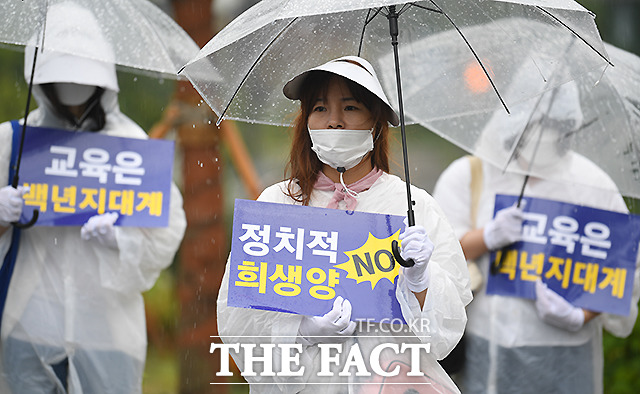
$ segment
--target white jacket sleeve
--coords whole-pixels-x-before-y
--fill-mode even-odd
[[[118,258],[113,259],[105,258],[100,259],[100,273],[103,286],[125,293],[134,292],[142,292],[148,290],[153,286],[161,271],[171,264],[183,237],[186,226],[186,221],[181,194],[176,185],[172,183],[169,222],[167,227],[157,228],[117,227],[116,233],[118,248]]]
[[[629,314],[625,316],[609,314],[604,314],[601,316],[604,328],[613,335],[617,337],[624,338],[628,337],[632,332],[638,316],[638,303],[640,299],[640,252],[636,259],[636,266],[634,274],[633,291],[631,298],[631,304]]]
[[[439,204],[454,230],[458,239],[461,239],[468,231],[472,230],[471,215],[470,208],[471,204],[470,189],[471,173],[469,161],[465,156],[456,160],[447,167],[440,176],[435,184],[433,196]]]
[[[420,318],[419,323],[410,325],[416,335],[424,342],[431,344],[431,352],[438,360],[446,357],[459,341],[464,331],[467,320],[465,307],[472,299],[468,270],[461,247],[455,234],[445,217],[443,212],[433,199],[424,192],[426,196],[422,205],[419,201],[416,206],[416,221],[423,225],[435,247],[427,267],[430,281],[424,304],[421,310],[415,295],[407,287],[403,276],[399,278],[396,294],[406,321],[415,321]],[[420,331],[420,327],[429,329]]]
[[[640,299],[640,251],[636,257],[636,265],[634,274],[630,310],[628,315],[617,315],[604,313],[598,318],[602,318],[603,327],[614,336],[622,338],[628,337],[632,332],[638,316],[638,303]],[[617,194],[612,197],[604,193],[602,198],[603,200],[603,209],[606,209],[624,213],[628,213],[628,209],[621,195]],[[614,187],[613,182],[607,177],[605,180],[611,183],[610,188]],[[601,175],[603,178],[605,175]]]
[[[7,122],[0,124],[0,187],[8,184],[10,180],[8,180],[8,170],[10,162],[12,143],[12,134],[13,132],[10,123]],[[9,249],[12,237],[12,232],[10,227],[7,227],[4,233],[0,234],[0,259],[0,265]]]

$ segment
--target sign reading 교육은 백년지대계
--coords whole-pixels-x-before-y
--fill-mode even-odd
[[[535,299],[535,282],[538,278],[550,288],[576,306],[594,311],[625,315],[629,314],[640,235],[640,216],[615,212],[539,198],[523,197],[525,201],[522,240],[490,255],[490,263],[503,259],[496,275],[489,275],[487,282],[487,293]],[[494,213],[517,202],[517,196],[496,195]]]
[[[29,191],[24,195],[25,205],[21,222],[29,221],[33,209],[39,209],[39,217],[36,226],[64,226],[83,225],[91,216],[108,212],[116,212],[120,215],[115,225],[143,227],[163,227],[168,224],[170,197],[172,178],[174,145],[173,141],[126,138],[109,136],[90,132],[74,132],[58,129],[29,126],[26,131],[19,177],[20,185],[29,186]],[[21,127],[15,122],[12,127]]]

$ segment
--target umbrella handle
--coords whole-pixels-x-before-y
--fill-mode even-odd
[[[490,274],[492,275],[496,275],[501,267],[502,267],[506,253],[506,247],[505,247],[501,249],[500,258],[501,259],[496,259],[490,266]]]
[[[26,223],[16,222],[12,222],[11,224],[16,227],[24,229],[27,228],[31,227],[35,224],[38,219],[39,215],[39,211],[36,209],[34,209],[32,218],[27,222]]]
[[[415,265],[415,263],[413,259],[408,259],[406,260],[400,256],[399,245],[397,240],[393,240],[392,243],[392,253],[395,259],[401,266],[409,268]]]

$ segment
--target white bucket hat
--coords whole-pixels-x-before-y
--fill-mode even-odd
[[[287,82],[283,88],[283,92],[286,97],[293,100],[299,100],[301,96],[300,92],[306,77],[310,72],[317,71],[326,71],[346,78],[360,85],[381,99],[391,111],[391,116],[390,123],[394,126],[398,126],[400,122],[397,114],[390,104],[381,86],[374,69],[369,62],[362,58],[357,56],[345,56],[330,61],[322,65],[310,69],[299,74]]]

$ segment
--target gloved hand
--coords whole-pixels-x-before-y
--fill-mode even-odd
[[[516,242],[520,241],[522,237],[523,209],[525,201],[523,201],[521,207],[513,206],[500,210],[492,220],[485,225],[483,232],[484,241],[489,250],[496,250]]]
[[[429,286],[429,279],[427,270],[427,266],[435,246],[430,240],[426,232],[425,228],[419,225],[409,226],[406,217],[404,221],[405,227],[405,231],[399,234],[400,244],[400,254],[405,260],[412,259],[416,264],[411,267],[401,267],[404,276],[407,281],[408,287],[411,291],[418,292],[424,291]]]
[[[536,301],[535,303],[538,315],[546,323],[569,331],[576,332],[583,326],[585,317],[582,309],[574,306],[562,297],[549,288],[538,279],[536,282]]]
[[[117,249],[116,229],[114,225],[119,216],[117,212],[111,212],[100,215],[96,215],[88,219],[81,229],[81,238],[86,241],[93,239],[95,239],[101,244],[112,248]]]
[[[19,220],[21,215],[24,204],[23,195],[29,191],[29,187],[18,186],[17,189],[10,185],[0,188],[0,226],[8,227],[11,223]]]
[[[351,321],[351,314],[352,308],[350,302],[339,295],[334,301],[332,310],[322,316],[304,317],[299,327],[298,332],[303,344],[308,345],[319,343],[333,343],[346,341],[350,335],[352,335],[356,328],[356,323]]]

